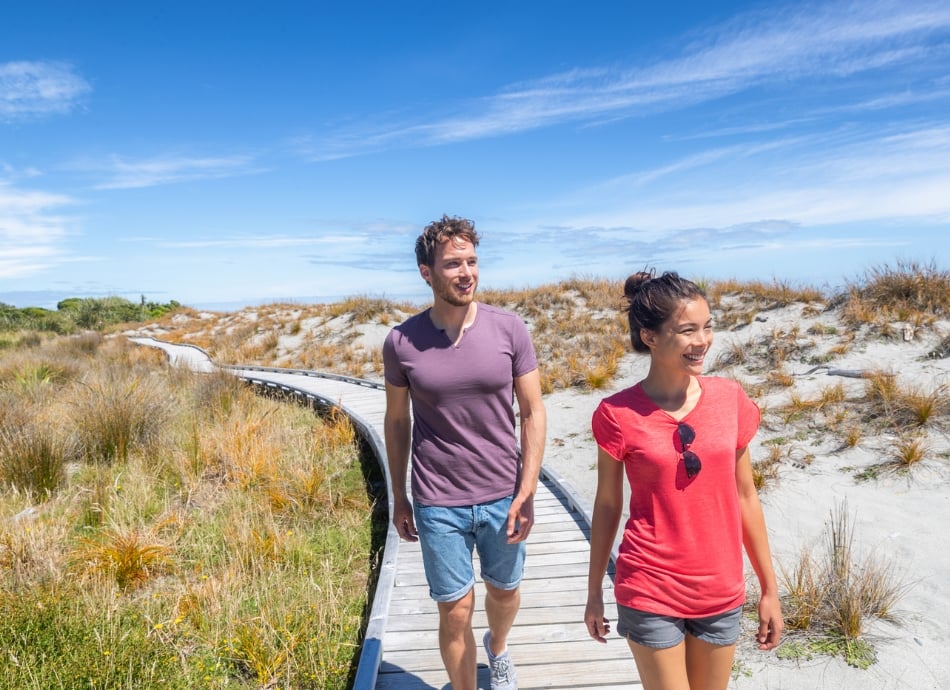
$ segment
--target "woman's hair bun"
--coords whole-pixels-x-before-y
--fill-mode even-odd
[[[624,293],[627,300],[632,299],[636,292],[647,282],[655,277],[654,271],[639,271],[629,276],[626,280],[624,288]]]

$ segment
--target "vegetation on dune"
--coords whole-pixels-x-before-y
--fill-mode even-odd
[[[0,308],[0,641],[7,652],[0,660],[0,688],[125,687],[133,677],[140,686],[178,688],[346,688],[353,678],[366,603],[372,592],[374,550],[387,523],[366,484],[376,461],[365,462],[348,421],[256,395],[228,374],[200,375],[168,368],[158,350],[127,345],[114,326],[146,319],[140,332],[202,346],[219,362],[307,368],[377,379],[382,376],[380,336],[420,307],[359,296],[335,305],[266,305],[234,314],[206,314],[186,307],[107,300],[64,300],[56,311]],[[948,357],[946,324],[950,276],[929,264],[873,269],[838,296],[780,283],[705,282],[717,331],[729,337],[712,368],[740,380],[763,408],[765,455],[754,463],[756,484],[765,491],[790,467],[807,467],[819,452],[846,456],[850,449],[878,443],[880,463],[846,470],[864,482],[889,473],[910,473],[930,461],[948,458],[943,441],[950,405],[946,386],[909,386],[896,371],[875,370],[847,384],[831,383],[807,395],[799,391],[795,369],[827,365],[865,341],[930,337],[930,359]],[[873,662],[873,649],[863,635],[871,618],[889,618],[906,587],[893,565],[858,556],[845,508],[835,508],[823,550],[803,552],[799,562],[781,567],[792,633],[783,655],[839,654],[858,667]],[[522,314],[534,336],[546,394],[570,387],[592,392],[610,383],[630,348],[620,281],[576,278],[556,284],[518,290],[482,290],[480,299]],[[781,306],[799,310],[802,326],[761,328],[762,315]],[[835,447],[820,446],[831,435]]]
[[[817,549],[803,548],[797,562],[788,567],[781,566],[781,583],[785,590],[784,611],[788,634],[778,656],[784,658],[800,658],[823,654],[838,655],[857,668],[867,668],[876,661],[873,645],[862,637],[871,619],[895,620],[896,606],[910,586],[893,561],[872,555],[860,555],[854,543],[854,530],[847,504],[843,502],[833,508],[825,528],[822,545]]]
[[[143,296],[138,304],[119,297],[91,298],[68,298],[59,302],[56,310],[34,307],[17,308],[0,302],[0,333],[23,331],[68,334],[83,330],[101,331],[115,325],[126,323],[136,323],[158,318],[182,307],[179,303],[173,300],[167,303],[147,302]],[[0,339],[0,346],[10,344],[10,339]]]

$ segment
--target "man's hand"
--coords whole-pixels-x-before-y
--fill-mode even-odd
[[[533,504],[533,497],[524,498],[520,498],[516,495],[513,501],[508,514],[507,533],[507,543],[512,544],[524,541],[527,539],[535,522]]]
[[[393,523],[397,530],[401,539],[411,542],[418,542],[418,534],[415,526],[411,503],[407,499],[402,501],[395,501],[393,513]]]

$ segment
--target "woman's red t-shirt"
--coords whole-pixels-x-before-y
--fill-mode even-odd
[[[604,399],[593,414],[592,427],[597,444],[612,457],[623,462],[631,490],[630,507],[616,566],[615,590],[617,603],[639,610],[683,618],[697,618],[721,614],[745,603],[742,549],[742,529],[736,481],[736,451],[747,446],[757,430],[761,414],[736,381],[715,377],[698,377],[702,392],[696,407],[681,420],[695,429],[695,441],[688,447],[700,457],[703,469],[691,479],[687,477],[675,418],[656,406],[638,384]]]

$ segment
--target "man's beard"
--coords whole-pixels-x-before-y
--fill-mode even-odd
[[[462,307],[471,304],[474,298],[477,287],[477,280],[473,279],[471,282],[471,288],[467,293],[460,295],[454,290],[451,282],[445,281],[433,275],[430,279],[434,294],[452,306]]]

